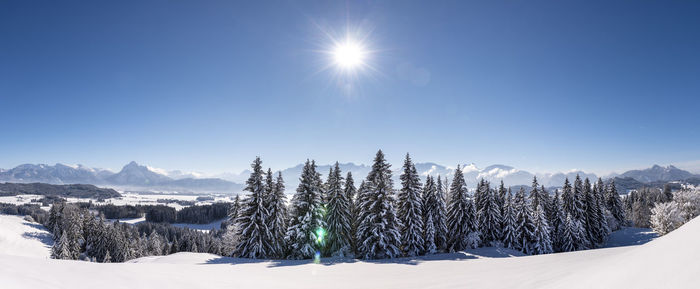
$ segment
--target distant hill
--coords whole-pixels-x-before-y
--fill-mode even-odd
[[[639,170],[631,170],[624,173],[618,177],[625,178],[632,178],[638,181],[643,183],[647,183],[661,181],[667,182],[670,181],[677,181],[684,180],[688,179],[692,177],[699,177],[687,171],[679,169],[672,165],[667,166],[669,167],[663,167],[658,165],[654,165],[650,168]]]
[[[19,183],[31,183],[38,182],[50,184],[89,184],[140,190],[166,190],[192,192],[206,192],[233,193],[241,191],[243,186],[237,183],[215,178],[195,178],[189,177],[176,179],[163,175],[135,162],[131,162],[116,173],[107,170],[89,168],[82,166],[69,166],[61,164],[52,165],[38,164],[26,164],[18,166],[12,169],[0,171],[0,181]]]
[[[103,199],[119,197],[121,196],[118,192],[112,189],[104,188],[100,188],[93,185],[83,184],[57,185],[42,183],[0,183],[0,195],[34,194],[39,195],[63,197],[86,198]]]

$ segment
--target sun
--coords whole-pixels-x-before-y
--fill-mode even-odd
[[[360,67],[364,65],[365,57],[366,59],[367,52],[361,44],[350,39],[346,39],[346,41],[341,43],[336,44],[332,51],[333,58],[336,65],[342,69],[347,70],[352,70]]]

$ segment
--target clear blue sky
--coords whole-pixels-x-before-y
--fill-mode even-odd
[[[498,163],[537,172],[577,169],[601,173],[660,164],[679,164],[700,169],[700,1],[175,1],[1,1],[0,14],[0,167],[9,168],[24,163],[66,163],[118,169],[131,160],[161,168],[213,173],[244,170],[256,155],[262,156],[264,164],[279,170],[312,158],[321,163],[342,162],[369,163],[377,149],[382,148],[397,167],[406,151],[418,162],[431,161],[447,165],[473,162],[482,167]],[[356,77],[339,77],[322,50],[331,46],[327,34],[341,36],[347,29],[367,36],[365,43],[373,52],[366,62],[375,69],[357,72]]]

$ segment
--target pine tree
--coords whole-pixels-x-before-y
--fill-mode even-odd
[[[361,193],[360,203],[358,204],[360,212],[359,217],[359,223],[357,232],[358,250],[361,256],[366,259],[371,259],[392,258],[400,255],[400,246],[401,238],[399,229],[401,225],[394,208],[394,193],[392,180],[390,166],[386,161],[383,153],[380,149],[375,157],[372,169],[368,175],[365,183],[366,187]]]
[[[450,199],[448,205],[447,220],[447,224],[449,232],[449,239],[448,250],[451,252],[461,251],[466,249],[472,247],[473,235],[472,224],[476,223],[476,220],[470,218],[470,213],[474,208],[468,196],[466,185],[460,166],[455,170],[454,178],[450,190]]]
[[[534,231],[535,241],[532,247],[532,254],[548,254],[553,252],[551,239],[550,236],[550,227],[547,221],[547,218],[544,211],[543,204],[539,204],[536,209],[533,216],[534,220]]]
[[[446,204],[447,196],[446,187],[444,187],[440,177],[438,174],[435,189],[436,198],[434,199],[436,203],[435,207],[431,208],[434,226],[435,226],[435,243],[438,251],[442,252],[447,250],[448,243],[448,239],[447,214]]]
[[[576,203],[572,188],[568,178],[566,178],[562,191],[561,200],[565,215],[570,214],[575,218],[576,207]]]
[[[561,233],[560,248],[559,252],[568,252],[576,250],[576,242],[577,237],[576,237],[578,230],[576,227],[576,223],[570,213],[566,213],[566,217],[562,232]]]
[[[426,220],[425,223],[424,235],[425,243],[425,249],[426,253],[431,254],[433,254],[437,252],[437,247],[435,243],[435,238],[436,232],[433,220],[432,215],[428,215]]]
[[[240,240],[237,247],[237,255],[241,257],[257,259],[258,258],[266,258],[270,256],[274,253],[270,242],[272,235],[268,226],[268,221],[269,213],[266,207],[266,187],[263,178],[264,173],[261,164],[260,158],[256,157],[255,161],[251,164],[252,170],[251,175],[247,181],[245,190],[250,193],[246,199],[239,217],[237,218],[238,232]]]
[[[315,162],[307,160],[304,166],[300,179],[300,183],[292,200],[291,222],[285,238],[290,251],[288,255],[289,259],[299,259],[312,258],[317,252],[321,252],[325,244],[326,238],[326,225],[324,221],[324,209],[322,201],[323,196],[322,183],[320,175],[316,170],[316,166]]]
[[[610,212],[613,216],[619,225],[625,224],[625,216],[621,201],[618,193],[616,187],[614,178],[607,187],[606,192],[606,207]],[[613,229],[618,229],[617,227]]]
[[[527,254],[532,254],[532,245],[535,241],[534,228],[534,223],[532,217],[532,213],[531,206],[525,196],[525,192],[522,186],[514,198],[514,207],[516,215],[516,230],[518,233],[517,248]]]
[[[327,237],[326,249],[327,255],[336,256],[347,256],[351,254],[351,231],[352,227],[351,212],[351,203],[345,190],[343,190],[343,178],[337,161],[329,174],[326,186],[327,190],[328,201],[326,211]]]
[[[583,194],[584,206],[585,210],[584,213],[586,230],[587,234],[586,237],[591,247],[595,247],[601,244],[600,237],[602,235],[600,221],[598,218],[599,214],[595,193],[588,178],[584,180],[583,190]]]
[[[517,229],[517,224],[516,215],[511,194],[509,193],[506,198],[504,203],[503,226],[503,236],[502,240],[505,248],[516,249],[518,248],[518,240],[520,239],[519,232]]]
[[[541,197],[541,193],[539,191],[539,184],[538,184],[536,176],[534,176],[533,179],[530,193],[529,197],[531,201],[532,211],[534,212],[540,204],[544,203],[544,202]]]
[[[497,195],[498,206],[502,217],[505,215],[505,210],[506,196],[507,190],[505,187],[503,180],[501,180],[498,190]]]
[[[348,172],[346,176],[345,181],[344,192],[348,201],[350,208],[350,226],[351,228],[349,237],[351,249],[350,253],[356,253],[357,251],[356,240],[358,220],[358,211],[356,203],[357,203],[357,190],[354,184],[354,180],[351,172]]]
[[[66,233],[64,231],[58,241],[54,243],[51,253],[51,257],[55,259],[74,259],[73,254],[70,250],[70,242]]]
[[[484,181],[482,187],[482,204],[477,213],[477,218],[479,221],[479,229],[482,239],[484,245],[495,245],[491,243],[500,241],[502,232],[501,222],[502,218],[499,206],[498,205],[496,192],[490,189],[489,183]]]
[[[596,237],[598,243],[604,243],[611,231],[608,224],[606,216],[605,197],[605,187],[601,178],[599,178],[594,188],[594,192],[595,196],[598,215],[597,217],[599,221],[599,231],[600,235]]]
[[[557,191],[551,201],[551,208],[552,208],[549,219],[550,225],[550,233],[552,244],[553,249],[556,253],[562,251],[562,242],[563,238],[562,236],[564,232],[566,224],[566,220],[565,218],[566,214],[561,204],[561,200],[558,191]]]
[[[401,223],[401,245],[403,252],[406,256],[417,256],[423,253],[424,249],[423,228],[424,230],[423,215],[423,211],[420,179],[414,165],[407,153],[403,168],[403,172],[400,177],[402,184],[402,188],[398,194],[398,217]]]
[[[287,228],[286,226],[287,222],[287,210],[284,180],[281,172],[278,172],[276,179],[272,184],[272,189],[270,193],[267,209],[269,213],[268,224],[272,236],[271,243],[272,249],[273,247],[272,256],[278,258],[283,258],[286,251],[285,236]],[[267,174],[271,174],[270,169]]]

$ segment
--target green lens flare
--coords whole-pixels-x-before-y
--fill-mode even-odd
[[[321,227],[318,227],[316,231],[316,242],[320,244],[322,244],[326,233],[325,229]]]

